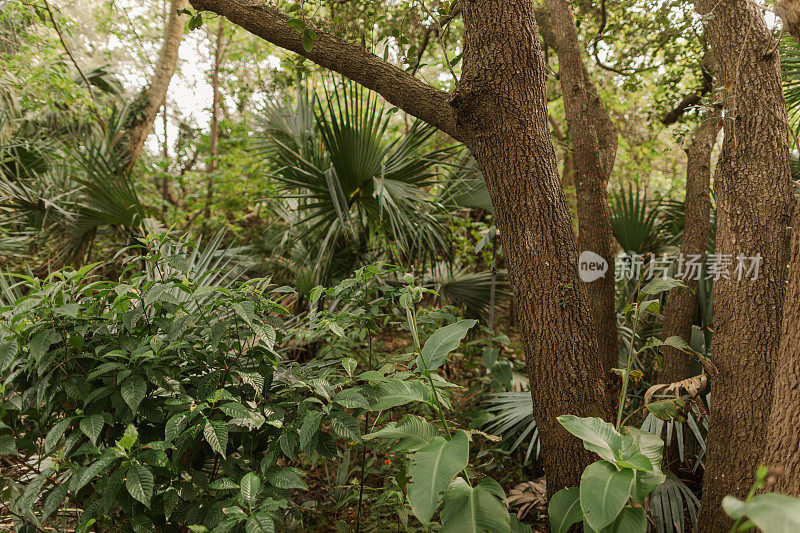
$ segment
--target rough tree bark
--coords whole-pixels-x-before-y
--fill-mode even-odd
[[[158,59],[153,77],[148,87],[142,90],[141,98],[144,103],[140,116],[130,128],[129,152],[132,164],[137,160],[152,129],[159,111],[165,100],[170,81],[176,69],[179,49],[186,19],[186,14],[178,14],[179,10],[185,9],[188,5],[188,0],[171,0],[169,16],[164,33],[164,41]]]
[[[544,64],[531,3],[506,0],[466,0],[463,7],[464,35],[463,75],[456,93],[450,94],[437,90],[360,47],[320,30],[312,51],[305,51],[299,34],[287,25],[287,18],[268,6],[240,0],[191,0],[196,8],[214,11],[264,39],[306,57],[324,67],[340,73],[381,94],[389,102],[435,126],[468,146],[485,176],[498,221],[522,329],[536,419],[545,456],[549,495],[566,486],[577,485],[583,468],[594,459],[579,441],[562,429],[554,417],[566,413],[611,418],[600,360],[596,356],[596,341],[586,290],[577,278],[577,250],[547,124]]]
[[[697,126],[687,149],[687,170],[684,215],[684,232],[682,238],[680,252],[685,257],[695,254],[704,255],[709,241],[711,227],[710,220],[710,190],[711,154],[718,134],[722,126],[722,119],[714,112],[708,112]],[[695,278],[675,276],[686,284],[689,290],[683,289],[674,289],[669,292],[665,308],[663,327],[663,337],[679,336],[690,343],[693,322],[696,314],[698,300],[697,296],[698,282]],[[664,364],[659,380],[665,383],[671,383],[691,377],[690,359],[688,355],[674,348],[664,347],[662,351]]]
[[[772,408],[768,426],[767,443],[763,463],[776,469],[781,472],[773,491],[800,497],[800,433],[797,429],[800,425],[800,338],[800,202],[794,208],[791,251],[787,290],[784,306],[782,336],[776,372]],[[792,6],[793,17],[782,12],[784,23],[791,31],[793,36],[800,42],[800,7],[797,0],[783,2],[776,2],[776,8]]]
[[[566,0],[547,0],[554,47],[558,56],[559,74],[566,117],[573,148],[579,230],[578,243],[580,251],[593,251],[605,259],[609,266],[605,276],[586,285],[592,306],[598,340],[598,348],[607,376],[611,377],[611,369],[618,366],[618,354],[615,297],[614,251],[607,189],[607,185],[614,165],[617,146],[617,132],[604,108],[596,88],[582,60],[580,44],[571,7]]]
[[[779,346],[788,249],[788,226],[792,203],[786,109],[782,93],[779,62],[775,41],[757,4],[748,0],[695,0],[695,7],[706,23],[706,31],[713,50],[723,91],[725,137],[716,172],[715,191],[718,224],[716,253],[733,257],[762,255],[758,279],[732,277],[716,281],[714,291],[714,340],[711,351],[720,374],[712,382],[711,418],[704,478],[700,531],[727,531],[731,523],[719,505],[726,494],[744,497],[752,483],[755,469],[762,455],[773,392],[773,381]]]
[[[774,393],[771,414],[769,418],[766,449],[762,463],[775,468],[781,472],[776,484],[771,490],[795,496],[800,496],[800,434],[797,430],[800,426],[800,356],[798,352],[800,348],[800,203],[795,208],[793,224],[792,247],[789,272],[789,281],[784,305],[783,332],[775,376]]]

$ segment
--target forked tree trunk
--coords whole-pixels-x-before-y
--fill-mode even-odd
[[[148,87],[143,90],[141,96],[144,103],[140,117],[130,128],[130,139],[129,144],[130,164],[135,163],[141,153],[146,140],[153,128],[158,113],[165,100],[170,81],[176,69],[179,49],[186,19],[186,14],[178,14],[179,10],[185,9],[189,5],[189,0],[171,0],[169,10],[169,17],[164,32],[164,39],[153,77]]]
[[[580,45],[571,7],[566,0],[547,0],[552,33],[559,64],[559,76],[567,121],[573,148],[579,231],[578,244],[580,252],[591,251],[601,256],[609,264],[605,276],[586,284],[592,307],[598,342],[597,352],[600,356],[606,376],[611,378],[611,369],[618,366],[618,355],[615,295],[614,251],[607,189],[607,185],[614,163],[617,145],[617,133],[603,106],[596,88],[583,63]]]
[[[716,253],[732,257],[761,255],[762,259],[757,279],[738,279],[731,268],[731,279],[716,280],[714,291],[714,318],[715,334],[711,351],[719,372],[712,384],[711,417],[704,478],[700,530],[704,532],[728,531],[732,523],[721,508],[721,499],[729,493],[743,498],[751,485],[764,448],[779,346],[788,249],[787,229],[792,206],[786,109],[782,93],[779,60],[774,39],[757,4],[748,0],[695,0],[696,9],[706,22],[706,29],[725,89],[723,93],[725,138],[716,171],[715,186],[717,229]]]
[[[565,487],[577,485],[583,468],[595,459],[555,421],[557,415],[572,413],[607,418],[612,409],[605,392],[601,359],[596,357],[592,321],[585,288],[576,276],[577,250],[548,128],[545,89],[545,69],[531,3],[485,0],[467,2],[463,8],[465,31],[464,65],[460,91],[453,99],[459,125],[465,128],[464,140],[484,173],[496,212],[525,347],[534,409],[544,452],[549,495]]]
[[[722,118],[710,110],[697,127],[687,149],[687,170],[684,215],[684,232],[682,238],[680,252],[685,258],[691,255],[705,255],[710,236],[710,189],[711,155],[716,139],[722,125]],[[687,285],[688,289],[674,289],[669,292],[665,308],[663,324],[663,337],[678,336],[690,343],[693,323],[697,308],[698,280],[693,276],[675,276]],[[664,383],[671,383],[691,377],[690,357],[679,350],[665,346],[662,350],[664,368],[658,380]]]
[[[577,250],[547,124],[544,64],[531,3],[506,0],[467,0],[463,8],[464,34],[463,76],[454,95],[441,92],[360,47],[315,28],[318,37],[311,51],[304,50],[300,35],[287,24],[288,18],[267,5],[237,0],[191,0],[195,8],[216,11],[233,22],[275,44],[298,53],[381,94],[386,100],[468,145],[485,177],[498,220],[523,336],[534,407],[548,474],[548,491],[551,495],[561,488],[578,484],[582,470],[594,459],[578,440],[561,428],[555,417],[566,413],[610,419],[612,410],[606,392],[586,290],[577,277]]]

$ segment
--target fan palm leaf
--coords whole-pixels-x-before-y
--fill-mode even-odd
[[[664,235],[662,222],[659,216],[659,203],[650,202],[647,198],[646,192],[642,194],[637,183],[622,187],[610,195],[610,209],[612,232],[615,238],[625,252],[637,254],[654,253],[659,251],[668,243]]]
[[[390,115],[379,102],[377,96],[355,84],[345,82],[332,89],[325,88],[322,99],[299,90],[294,106],[287,100],[266,106],[260,120],[262,133],[255,145],[256,150],[274,170],[271,175],[283,188],[283,199],[295,198],[301,217],[291,225],[295,238],[317,243],[308,256],[325,272],[320,281],[325,281],[337,267],[327,263],[338,257],[343,249],[371,252],[373,256],[387,254],[396,263],[430,262],[449,253],[447,232],[442,222],[446,212],[427,189],[436,182],[436,168],[450,154],[449,150],[423,151],[435,129],[416,121],[402,137],[390,134]]]

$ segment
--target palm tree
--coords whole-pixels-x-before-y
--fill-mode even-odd
[[[261,136],[257,139],[257,152],[276,170],[270,175],[280,184],[285,195],[279,200],[294,199],[300,214],[289,222],[293,242],[303,241],[304,261],[317,265],[317,282],[326,282],[339,274],[347,274],[361,264],[381,257],[409,268],[433,264],[436,260],[449,258],[451,248],[447,230],[443,223],[447,213],[430,189],[437,181],[437,168],[451,153],[450,149],[426,151],[424,147],[436,130],[416,121],[405,134],[393,134],[390,129],[391,113],[385,110],[374,94],[352,83],[338,83],[334,91],[325,88],[323,98],[298,89],[295,106],[288,100],[267,105],[260,120]]]
[[[3,237],[5,251],[19,256],[39,252],[50,257],[49,267],[57,267],[66,263],[81,263],[100,228],[115,228],[126,244],[131,244],[134,237],[142,235],[146,214],[135,187],[126,149],[125,128],[130,118],[128,106],[118,108],[112,107],[110,115],[101,121],[88,124],[83,121],[62,121],[63,135],[56,139],[31,134],[25,118],[12,123],[12,129],[0,146],[0,233]]]

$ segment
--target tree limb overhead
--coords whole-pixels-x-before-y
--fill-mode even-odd
[[[252,33],[278,46],[294,52],[325,68],[338,73],[378,93],[389,102],[410,114],[438,128],[459,141],[462,136],[456,124],[455,112],[448,103],[450,95],[431,86],[399,68],[386,62],[361,46],[350,43],[323,31],[314,29],[317,37],[310,52],[305,50],[300,33],[288,25],[289,18],[268,5],[250,0],[189,0],[193,7],[199,10],[211,11],[223,16]]]

